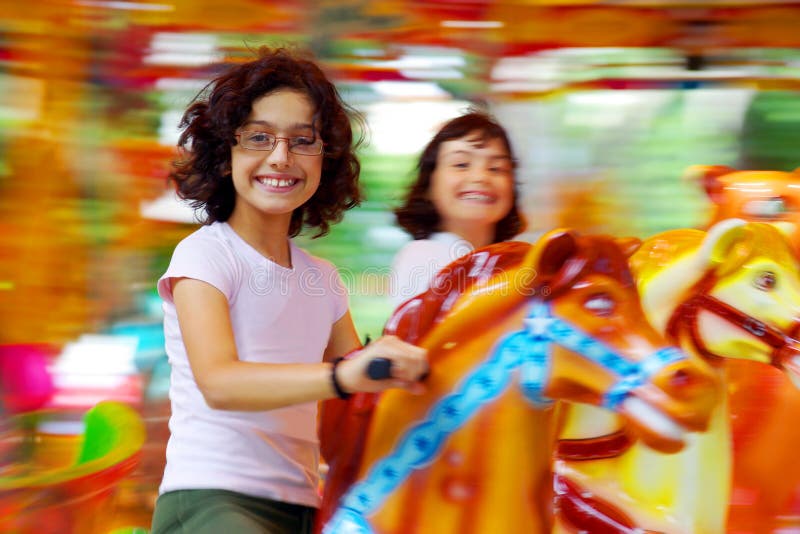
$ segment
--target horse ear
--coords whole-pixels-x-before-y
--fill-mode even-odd
[[[724,201],[723,192],[723,186],[719,179],[722,176],[736,171],[736,169],[722,165],[694,165],[687,168],[683,175],[683,180],[699,183],[704,189],[709,198],[718,205]]]
[[[620,248],[625,256],[629,258],[640,248],[642,244],[642,240],[636,237],[623,237],[619,238],[615,238],[615,242]]]
[[[525,260],[525,265],[532,267],[540,274],[548,277],[556,274],[563,266],[567,259],[573,255],[577,248],[577,237],[574,231],[566,229],[557,229],[549,232],[540,238],[529,251],[528,256]]]
[[[708,265],[712,265],[717,266],[731,259],[731,254],[735,246],[743,240],[747,235],[747,221],[733,218],[724,220],[711,227],[701,245],[700,254],[700,258]]]

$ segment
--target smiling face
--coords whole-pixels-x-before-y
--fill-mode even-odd
[[[513,165],[508,151],[501,138],[486,139],[477,131],[460,138],[447,141],[440,145],[435,169],[431,177],[430,197],[440,217],[440,226],[442,230],[456,233],[463,236],[472,233],[476,227],[489,227],[493,231],[495,225],[508,214],[513,205]]]
[[[232,160],[231,164],[233,181],[236,192],[236,201],[232,219],[256,217],[279,221],[288,228],[292,212],[311,198],[319,186],[324,155],[305,155],[289,152],[288,139],[280,139],[272,151],[244,149],[240,143],[232,147]],[[314,138],[313,118],[315,110],[311,101],[304,93],[288,89],[281,89],[256,99],[253,103],[250,115],[237,131],[246,131],[252,136],[254,132],[263,132],[283,138],[307,137]]]

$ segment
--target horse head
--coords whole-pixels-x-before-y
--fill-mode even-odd
[[[541,449],[538,466],[549,473],[550,451],[546,432],[528,433],[525,426],[532,414],[487,443],[486,411],[502,406],[505,414],[538,412],[554,399],[599,405],[621,414],[647,444],[669,452],[681,448],[686,430],[703,430],[717,397],[717,383],[710,368],[671,346],[645,320],[627,258],[639,242],[602,236],[582,236],[568,230],[555,230],[532,244],[517,242],[501,243],[477,250],[449,265],[436,276],[428,291],[402,304],[388,321],[385,332],[429,349],[430,368],[426,394],[415,396],[399,389],[382,393],[372,414],[356,482],[342,499],[325,532],[369,532],[378,523],[378,531],[393,532],[398,512],[384,512],[385,507],[404,504],[402,518],[408,524],[424,499],[419,494],[427,484],[443,489],[451,475],[421,475],[422,471],[455,469],[456,459],[469,455],[458,447],[474,447],[458,433],[472,431],[481,444],[480,453],[486,455],[520,441],[519,451],[499,453],[521,458]],[[463,503],[449,515],[444,513],[447,497],[443,496],[436,514],[424,519],[429,522],[458,516],[461,527],[448,523],[432,529],[459,532],[465,523],[475,523],[479,502]],[[514,464],[503,477],[504,492],[528,498],[534,491],[529,480],[538,476]],[[454,493],[450,500],[491,490],[498,485],[486,482]],[[522,518],[518,524],[533,525],[538,519]],[[409,495],[402,499],[391,496],[398,489]],[[532,506],[520,506],[523,514],[531,514]],[[497,432],[500,425],[489,424]]]
[[[676,230],[663,233],[648,239],[631,259],[631,266],[636,275],[644,307],[654,325],[713,364],[721,364],[724,357],[762,361],[784,370],[796,384],[800,384],[800,342],[796,338],[800,322],[800,271],[790,243],[780,229],[771,224],[729,219],[716,224],[707,232],[696,230]]]
[[[713,212],[708,225],[709,227],[725,219],[738,218],[750,221],[771,223],[780,226],[791,238],[796,250],[800,250],[800,169],[796,169],[792,172],[757,170],[739,170],[721,165],[696,165],[688,168],[684,177],[700,184],[713,204]]]

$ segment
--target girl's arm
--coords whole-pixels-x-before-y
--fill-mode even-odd
[[[188,278],[172,280],[172,292],[182,336],[195,380],[208,405],[214,409],[249,411],[260,411],[335,397],[331,376],[331,363],[297,364],[274,364],[240,361],[237,353],[226,298],[217,288],[205,282]],[[337,379],[344,391],[379,391],[392,387],[408,387],[412,389],[420,387],[414,381],[426,371],[425,351],[391,336],[377,340],[337,367]],[[358,339],[349,312],[334,324],[331,339],[325,355],[326,359],[359,347]],[[366,376],[366,367],[371,359],[381,356],[393,360],[393,380],[373,381]]]

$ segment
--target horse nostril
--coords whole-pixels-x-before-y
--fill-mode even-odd
[[[717,394],[717,384],[713,377],[696,368],[689,366],[680,366],[673,369],[667,374],[663,376],[661,384],[664,389],[679,398],[693,402],[703,402],[713,400]]]
[[[675,388],[685,387],[692,383],[692,379],[691,375],[687,371],[683,369],[679,369],[673,373],[669,380],[670,387],[677,387]]]

